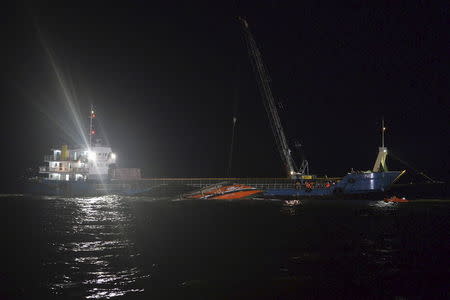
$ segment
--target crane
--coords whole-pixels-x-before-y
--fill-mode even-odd
[[[242,23],[245,34],[245,38],[249,55],[254,71],[258,83],[258,87],[261,94],[266,112],[267,112],[271,127],[281,158],[285,166],[288,176],[293,179],[301,178],[304,174],[309,174],[309,165],[307,160],[303,160],[300,168],[297,168],[292,156],[280,119],[275,103],[275,101],[269,83],[270,81],[268,73],[264,65],[261,54],[250,30],[247,21],[239,16],[238,20]]]

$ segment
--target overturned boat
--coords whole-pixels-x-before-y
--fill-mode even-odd
[[[182,195],[182,199],[193,199],[204,200],[208,199],[219,200],[236,200],[254,197],[263,193],[263,190],[258,189],[248,185],[240,184],[232,184],[225,182],[203,188],[197,191],[188,194]]]

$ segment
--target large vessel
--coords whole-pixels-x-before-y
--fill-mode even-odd
[[[270,80],[263,62],[260,52],[245,20],[241,18],[249,53],[265,108],[267,113],[279,153],[286,170],[287,178],[273,178],[269,180],[262,179],[228,178],[224,184],[224,178],[161,178],[141,179],[139,169],[120,169],[116,167],[116,156],[111,147],[93,140],[97,134],[92,124],[96,117],[93,107],[91,107],[90,120],[89,143],[85,146],[71,149],[66,145],[52,149],[52,154],[44,157],[45,166],[40,167],[39,172],[40,176],[26,182],[26,191],[32,194],[82,196],[105,194],[136,194],[159,191],[161,193],[174,192],[183,194],[186,199],[226,199],[230,200],[262,196],[266,198],[281,198],[326,197],[363,197],[382,194],[387,191],[396,180],[402,175],[405,171],[389,171],[386,164],[388,150],[384,142],[385,129],[383,120],[381,134],[382,142],[373,168],[369,171],[351,171],[342,178],[321,178],[309,174],[309,166],[308,161],[304,160],[297,166],[291,153],[278,113],[274,98],[269,84]]]
[[[33,194],[50,195],[85,196],[89,195],[110,194],[131,194],[146,191],[138,184],[140,177],[140,169],[132,168],[125,169],[116,167],[116,155],[110,146],[103,143],[102,139],[98,138],[94,125],[96,114],[92,106],[89,118],[89,142],[87,146],[69,148],[67,144],[51,149],[51,155],[44,155],[44,166],[39,167],[38,176],[28,179],[25,185],[25,192]]]

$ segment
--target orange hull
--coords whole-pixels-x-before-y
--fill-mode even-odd
[[[389,202],[400,203],[410,202],[408,200],[404,198],[401,198],[394,196],[389,198],[384,199],[385,202]]]
[[[240,199],[248,197],[263,192],[262,190],[258,190],[250,186],[239,184],[230,185],[218,187],[208,188],[202,190],[195,193],[196,194],[185,195],[185,198],[190,199],[219,199],[225,200]]]
[[[210,199],[240,199],[248,197],[262,192],[261,190],[252,190],[248,191],[240,191],[222,195],[218,196],[211,197]]]

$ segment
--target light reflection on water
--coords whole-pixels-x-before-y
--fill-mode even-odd
[[[53,225],[57,235],[61,237],[58,243],[53,243],[57,258],[52,258],[54,262],[51,267],[55,269],[55,276],[51,288],[55,294],[72,296],[81,290],[86,291],[85,298],[92,299],[107,299],[115,297],[143,292],[143,288],[136,288],[136,280],[148,277],[137,268],[134,260],[139,255],[128,235],[132,230],[133,216],[130,211],[125,200],[118,196],[102,196],[90,198],[75,198],[55,199],[56,220]]]
[[[71,298],[103,299],[116,298],[151,299],[167,298],[168,290],[176,289],[180,299],[195,287],[202,296],[207,289],[212,291],[210,297],[196,297],[212,299],[226,289],[230,290],[235,281],[253,277],[255,290],[260,290],[263,285],[279,287],[280,280],[290,278],[297,288],[316,289],[329,297],[336,286],[351,293],[358,289],[372,293],[384,291],[390,295],[406,295],[406,291],[422,282],[431,268],[441,268],[440,275],[447,275],[441,262],[448,256],[444,249],[450,249],[447,239],[442,238],[448,230],[448,206],[434,206],[410,203],[390,203],[365,200],[320,201],[308,200],[235,202],[188,202],[154,201],[144,197],[127,197],[107,196],[91,198],[49,198],[44,211],[45,242],[49,242],[50,256],[44,259],[45,283],[60,299]],[[332,290],[322,290],[328,285]]]
[[[144,292],[142,280],[150,279],[150,275],[145,273],[137,266],[136,259],[140,255],[130,237],[135,229],[135,213],[130,208],[130,198],[124,199],[119,196],[101,196],[103,197],[54,199],[53,211],[48,214],[52,216],[54,230],[58,237],[52,245],[56,254],[46,266],[55,270],[51,285],[53,292],[58,295],[69,296],[82,292],[82,297],[89,299],[108,299],[127,295],[140,294]],[[297,231],[295,240],[302,239],[301,236],[312,241],[312,245],[305,248],[299,243],[299,252],[293,253],[291,261],[285,263],[290,267],[283,267],[284,272],[301,273],[304,268],[310,264],[325,263],[333,256],[342,261],[354,259],[356,255],[361,262],[368,260],[368,265],[381,267],[372,267],[374,272],[382,272],[396,269],[394,262],[397,241],[391,237],[395,234],[395,229],[389,220],[383,222],[383,227],[378,222],[377,216],[389,216],[398,209],[398,204],[381,201],[366,202],[356,214],[357,218],[377,217],[372,221],[366,219],[367,227],[350,226],[343,234],[339,225],[335,228],[332,224],[345,224],[352,221],[346,217],[345,211],[355,211],[355,206],[329,203],[317,206],[316,202],[307,202],[299,200],[283,201],[279,212],[285,217],[291,217],[299,224],[322,224],[309,236],[310,226],[300,227]],[[332,255],[320,246],[324,236],[327,236],[328,248],[337,250]],[[358,248],[359,254],[343,249]],[[365,237],[358,243],[354,242],[355,237]],[[338,222],[330,221],[337,218]],[[318,247],[314,246],[316,239]]]
[[[361,200],[354,201],[348,200],[343,201],[333,200],[312,201],[290,200],[284,202],[280,209],[281,213],[286,216],[294,217],[304,220],[294,224],[301,224],[305,227],[297,227],[295,234],[297,239],[305,239],[306,243],[298,242],[299,246],[291,255],[283,270],[290,274],[303,274],[303,272],[314,274],[317,270],[307,268],[312,265],[315,267],[331,263],[338,271],[340,264],[357,265],[354,282],[368,280],[373,276],[378,279],[387,276],[393,276],[398,273],[399,249],[400,245],[398,219],[399,203],[387,203],[382,200],[377,201]],[[365,274],[362,270],[370,270],[370,275]],[[329,272],[339,272],[330,267]]]
[[[304,203],[300,200],[297,199],[293,200],[288,200],[284,201],[282,206],[281,208],[281,212],[287,215],[294,216],[298,214],[298,208],[302,206],[303,204]]]

